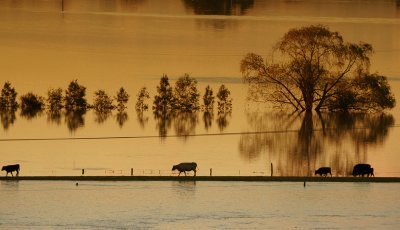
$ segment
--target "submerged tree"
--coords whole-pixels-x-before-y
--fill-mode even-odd
[[[22,95],[20,99],[21,101],[21,115],[27,118],[32,118],[34,117],[40,112],[44,109],[45,105],[44,101],[45,99],[30,92],[29,93]]]
[[[137,112],[142,112],[148,110],[148,103],[147,105],[146,100],[150,98],[150,96],[149,92],[148,92],[146,87],[142,87],[138,93],[137,96],[137,101],[135,107]]]
[[[63,100],[62,89],[60,88],[56,88],[58,89],[50,89],[47,94],[48,96],[46,102],[47,100],[47,106],[50,111],[58,111],[62,109],[63,107],[63,103],[62,105]]]
[[[214,99],[213,92],[212,88],[208,85],[205,90],[205,92],[203,98],[203,110],[206,111],[212,112],[214,107]]]
[[[189,112],[195,111],[199,109],[199,98],[200,94],[198,93],[197,86],[197,80],[193,78],[190,77],[189,74],[184,74],[183,76],[178,79],[175,85],[174,92],[174,96],[175,100],[174,109],[176,109],[180,111]]]
[[[129,95],[122,86],[117,93],[117,96],[114,98],[117,102],[117,109],[120,113],[121,112],[126,108],[127,108],[126,104],[127,104],[129,99]]]
[[[224,86],[226,85],[221,85],[219,89],[217,94],[218,102],[218,112],[219,114],[226,113],[230,113],[232,110],[232,100],[230,97],[230,91]]]
[[[154,98],[153,107],[154,113],[166,113],[170,112],[173,108],[175,101],[173,94],[173,89],[170,85],[169,83],[169,79],[167,75],[163,75],[160,80],[160,84],[157,88],[157,93],[158,93]]]
[[[65,93],[65,97],[64,99],[65,105],[65,109],[68,111],[86,111],[87,107],[87,101],[85,97],[86,95],[86,87],[79,85],[77,80],[72,80],[74,81],[71,81]]]
[[[250,85],[250,95],[253,100],[273,102],[281,106],[288,105],[297,110],[319,110],[334,104],[335,99],[343,100],[342,96],[351,98],[354,91],[350,87],[342,88],[346,84],[360,87],[361,82],[368,81],[369,60],[373,50],[371,45],[361,42],[357,44],[344,42],[342,36],[337,32],[330,31],[327,27],[319,25],[290,29],[277,44],[274,50],[279,57],[280,63],[267,62],[259,55],[250,52],[241,62],[241,71],[245,82]],[[391,109],[394,105],[394,100],[390,99],[390,89],[387,85],[374,85],[377,87],[367,87],[370,91],[381,92],[389,89],[389,93],[379,94],[385,98],[376,102],[378,107]],[[360,108],[370,105],[361,97],[355,97],[356,102]],[[333,110],[335,107],[330,106]]]
[[[14,110],[18,107],[17,98],[17,93],[14,87],[12,87],[10,82],[8,81],[6,81],[1,91],[0,100],[0,110]]]
[[[98,90],[93,94],[95,94],[93,108],[98,112],[105,112],[103,113],[109,112],[113,109],[114,109],[113,103],[113,99],[103,90]]]

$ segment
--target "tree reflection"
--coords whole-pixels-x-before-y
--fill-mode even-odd
[[[379,114],[365,114],[337,113],[315,114],[310,113],[294,114],[286,114],[282,112],[275,113],[270,113],[261,114],[259,113],[252,113],[248,114],[249,123],[253,130],[260,132],[256,134],[246,134],[242,135],[239,143],[239,149],[242,156],[247,159],[254,159],[265,153],[268,155],[276,170],[275,175],[290,176],[311,176],[316,168],[323,166],[331,166],[334,174],[344,176],[349,175],[355,163],[368,161],[368,148],[374,146],[382,144],[388,135],[389,129],[394,124],[394,120],[393,116],[383,113]]]
[[[61,109],[55,109],[53,110],[48,110],[47,113],[47,122],[50,123],[54,123],[58,125],[61,125],[61,121],[62,115]]]
[[[176,135],[181,136],[186,140],[187,136],[195,134],[195,129],[198,122],[198,113],[196,112],[176,112],[174,116],[174,127]]]
[[[2,125],[4,130],[8,130],[11,125],[13,125],[16,119],[16,108],[11,108],[7,109],[0,109],[0,116]]]
[[[207,129],[211,128],[213,119],[214,119],[214,115],[212,111],[211,112],[209,111],[204,111],[203,115],[203,119],[204,125],[205,130],[209,130]]]
[[[157,129],[159,133],[159,137],[162,139],[164,139],[166,138],[168,134],[168,130],[170,129],[171,125],[171,116],[172,118],[171,112],[159,112],[155,111],[154,114],[154,119],[156,122],[156,129]]]
[[[196,127],[198,123],[198,112],[191,112],[173,111],[175,112],[161,113],[154,113],[154,118],[156,122],[156,127],[159,133],[160,138],[163,139],[168,136],[169,130],[173,127],[176,135],[186,140],[188,136],[195,134]]]
[[[105,122],[112,114],[110,110],[105,110],[107,111],[94,111],[95,115],[95,119],[94,119],[96,123],[101,124]]]
[[[244,15],[248,9],[253,7],[254,3],[254,0],[197,0],[183,0],[184,4],[187,9],[193,9],[194,13],[200,15]]]
[[[123,111],[118,111],[118,113],[116,115],[116,121],[120,127],[121,128],[122,128],[124,124],[125,124],[128,119],[128,114],[127,112],[122,110]]]
[[[84,116],[86,112],[87,111],[83,111],[80,110],[76,111],[67,111],[65,114],[65,121],[70,132],[74,132],[75,131],[79,128],[84,126],[85,124]]]

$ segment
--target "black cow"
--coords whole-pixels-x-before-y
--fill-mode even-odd
[[[372,166],[369,164],[358,164],[354,166],[353,170],[352,175],[356,177],[356,176],[360,176],[364,177],[364,175],[370,176],[374,176],[374,169],[370,167]]]
[[[16,171],[16,176],[20,175],[19,174],[20,166],[19,164],[14,164],[16,165],[11,165],[3,166],[1,171],[6,171],[6,175],[7,177],[8,173],[11,173],[12,177],[13,175],[13,171]]]
[[[331,168],[329,167],[321,167],[317,170],[315,170],[315,175],[319,174],[321,176],[325,176],[325,178],[328,174],[328,173],[332,176],[331,172]]]
[[[176,170],[180,171],[179,172],[178,176],[180,176],[181,172],[185,172],[184,173],[186,177],[186,171],[194,171],[194,176],[196,176],[196,172],[197,164],[194,162],[184,162],[186,163],[181,163],[177,165],[173,165],[172,170],[172,171]]]

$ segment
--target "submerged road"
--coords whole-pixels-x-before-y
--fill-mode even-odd
[[[267,176],[195,176],[197,177],[189,176],[23,176],[13,177],[7,176],[9,177],[0,177],[0,181],[9,180],[15,180],[19,181],[26,180],[47,180],[70,181],[237,181],[260,182],[264,181],[267,182],[381,182],[386,183],[393,182],[397,183],[400,182],[400,177],[328,177],[295,177],[273,176],[275,177]]]

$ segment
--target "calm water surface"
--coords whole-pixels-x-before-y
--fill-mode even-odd
[[[400,216],[400,202],[398,198],[399,183],[308,183],[305,189],[302,183],[276,182],[261,183],[257,182],[97,182],[80,182],[77,187],[73,181],[1,181],[0,194],[2,201],[0,208],[0,229],[151,229],[293,229],[297,228],[304,229],[397,229]]]
[[[398,1],[282,1],[222,1],[136,0],[97,1],[81,0],[18,1],[0,0],[0,85],[8,79],[20,95],[31,91],[45,97],[48,89],[60,87],[65,89],[71,80],[76,79],[87,88],[87,101],[92,102],[94,90],[103,89],[112,96],[122,85],[131,95],[126,118],[122,119],[115,114],[103,117],[90,111],[80,116],[49,117],[45,112],[31,118],[18,112],[10,116],[2,114],[0,132],[0,165],[21,163],[21,175],[79,175],[84,167],[87,175],[129,175],[131,167],[137,175],[169,175],[171,166],[182,161],[196,161],[200,168],[199,174],[207,175],[211,167],[215,175],[269,175],[272,162],[275,175],[310,175],[319,166],[331,166],[335,176],[347,176],[355,163],[364,162],[372,164],[377,176],[400,176],[398,146],[400,110],[398,106],[384,114],[325,114],[308,116],[261,108],[246,101],[247,87],[242,84],[239,69],[240,60],[250,51],[269,56],[273,44],[291,28],[322,23],[341,33],[346,41],[353,42],[364,41],[372,44],[375,50],[371,62],[371,72],[378,72],[388,77],[396,98],[400,102],[400,42],[400,9]],[[134,110],[135,96],[141,87],[147,86],[153,99],[159,79],[165,72],[170,78],[172,83],[186,72],[197,79],[200,92],[209,84],[215,92],[222,83],[230,89],[233,100],[233,113],[224,117],[213,116],[207,120],[202,113],[174,117],[167,121],[154,119],[151,110],[139,117]],[[19,140],[24,139],[91,138],[98,137],[136,137],[131,139],[55,140]],[[161,131],[173,137],[159,138]]]

